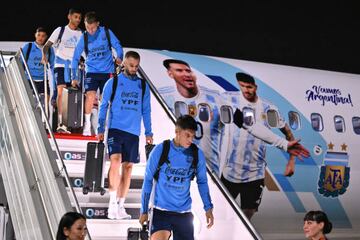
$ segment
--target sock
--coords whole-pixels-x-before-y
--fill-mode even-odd
[[[120,207],[124,207],[125,198],[119,198],[119,203]]]
[[[58,123],[59,125],[62,124],[62,115],[60,115],[62,114],[58,115]]]
[[[118,198],[117,196],[117,202],[119,205],[120,200],[119,196]]]
[[[85,123],[90,125],[90,123],[91,113],[89,114],[85,114]]]
[[[115,204],[117,203],[116,199],[117,200],[116,196],[117,198],[117,192],[115,191],[109,191],[110,200],[109,201],[110,204]]]

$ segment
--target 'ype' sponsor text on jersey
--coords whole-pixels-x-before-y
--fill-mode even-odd
[[[113,58],[112,51],[110,51],[109,46],[104,27],[98,27],[97,31],[92,35],[87,32],[88,38],[88,54],[85,60],[85,71],[88,73],[110,73],[114,72],[114,63]],[[71,67],[72,69],[72,79],[77,79],[77,69],[81,54],[84,52],[84,33],[80,39],[75,49]],[[120,42],[111,30],[109,28],[110,41],[112,46],[116,51],[117,57],[123,60],[123,50]]]
[[[35,41],[33,42],[32,43],[31,50],[29,54],[29,59],[28,57],[27,63],[30,73],[34,81],[43,81],[44,79],[44,66],[41,62],[42,58],[42,46],[39,46]],[[50,57],[49,62],[51,70],[52,68],[53,70],[55,56],[53,48],[49,48]],[[27,52],[30,45],[29,43],[28,43],[23,46],[22,51],[25,56]],[[29,79],[28,75],[27,78]]]
[[[171,142],[168,157],[170,164],[164,163],[161,167],[159,173],[158,181],[155,186],[154,193],[151,193],[153,186],[153,177],[156,171],[163,148],[163,143],[156,146],[151,153],[146,167],[145,176],[142,189],[142,202],[141,213],[147,213],[149,207],[150,195],[154,194],[153,203],[154,207],[161,210],[177,212],[181,213],[191,211],[192,200],[190,194],[191,177],[194,170],[191,167],[193,159],[193,154],[191,148],[185,148],[176,146],[172,140]],[[206,172],[206,162],[202,151],[199,148],[198,153],[198,160],[196,176],[196,182],[204,207],[205,212],[213,207],[209,191]]]
[[[265,173],[266,161],[265,157],[266,153],[266,143],[262,140],[254,136],[244,129],[240,129],[232,125],[229,134],[230,133],[232,141],[230,141],[227,162],[223,171],[223,176],[229,181],[237,183],[254,181],[265,177]],[[248,108],[253,110],[256,124],[261,124],[270,129],[267,120],[266,114],[268,110],[274,110],[279,112],[277,107],[269,102],[259,97],[255,103],[250,102],[244,98],[241,93],[233,93],[230,97],[232,103],[240,109]],[[285,126],[285,122],[279,114],[279,127],[281,128]],[[232,93],[226,93],[229,95]]]
[[[124,73],[118,74],[118,82],[114,99],[110,110],[109,123],[109,128],[115,128],[139,136],[141,128],[141,119],[143,118],[144,127],[146,136],[152,136],[151,121],[150,89],[147,83],[142,103],[142,90],[141,79],[136,76],[133,78],[127,77]],[[106,82],[101,103],[99,109],[98,133],[104,133],[105,129],[105,124],[106,114],[108,106],[108,102],[111,96],[113,83],[113,77]]]

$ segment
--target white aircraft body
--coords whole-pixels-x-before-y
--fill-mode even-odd
[[[290,157],[287,153],[269,145],[266,154],[267,167],[266,184],[259,210],[251,220],[251,224],[263,239],[305,239],[302,228],[304,215],[311,210],[321,210],[326,212],[333,225],[333,230],[329,235],[329,239],[360,239],[360,210],[358,203],[360,192],[360,75],[329,71],[208,56],[160,50],[125,48],[125,52],[131,50],[137,51],[141,57],[141,68],[153,86],[152,99],[152,114],[155,143],[159,143],[164,139],[174,136],[173,122],[164,114],[165,110],[183,111],[180,107],[159,105],[159,100],[166,104],[168,95],[163,94],[161,89],[176,90],[175,80],[170,78],[163,64],[164,59],[175,59],[187,62],[196,76],[196,83],[212,92],[219,93],[220,99],[228,92],[241,94],[235,75],[238,72],[244,72],[254,76],[258,89],[258,96],[271,102],[278,107],[279,112],[274,113],[270,111],[266,116],[275,134],[283,136],[276,126],[280,114],[289,125],[296,139],[310,151],[310,157],[302,160],[296,159],[295,172],[291,177],[284,176],[285,165]],[[213,230],[204,228],[204,217],[201,200],[196,192],[197,188],[192,189],[196,224],[197,239],[239,239],[240,230],[236,228],[239,221],[228,212],[232,210],[230,204],[209,177],[210,190],[213,195],[215,212],[215,225]],[[186,111],[195,116],[204,127],[204,135],[208,134],[206,125],[216,116],[210,100],[198,103],[193,107],[186,103]],[[218,156],[220,161],[226,161],[227,144],[231,141],[224,130],[221,140]],[[76,144],[63,141],[64,156],[72,156],[68,152],[83,152],[85,144],[79,142],[79,148]],[[18,42],[0,43],[0,49],[10,51],[17,50],[24,43]],[[140,148],[141,162],[145,164],[145,154],[142,147]],[[250,234],[246,234],[242,239],[254,239]],[[225,127],[232,123],[225,123],[222,117],[221,122]],[[209,113],[200,117],[201,110]],[[144,140],[141,136],[140,147],[144,145]],[[225,103],[219,103],[219,108]],[[217,105],[217,98],[213,103]]]

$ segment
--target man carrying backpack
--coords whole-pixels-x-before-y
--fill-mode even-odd
[[[99,107],[98,134],[98,140],[103,141],[104,137],[107,111],[110,103],[110,109],[108,123],[108,139],[107,139],[110,162],[109,175],[109,192],[110,198],[109,202],[108,215],[108,219],[128,219],[132,217],[124,209],[124,202],[130,186],[132,168],[134,163],[139,163],[139,137],[141,129],[141,120],[143,120],[145,130],[146,142],[151,144],[153,142],[151,124],[150,88],[145,81],[137,76],[137,72],[140,62],[140,55],[134,51],[129,51],[125,54],[124,67],[124,72],[117,75],[107,81],[104,87],[103,98]],[[121,178],[118,174],[121,166]]]
[[[69,21],[68,25],[56,28],[53,32],[43,48],[42,61],[43,63],[47,63],[47,57],[48,52],[52,45],[54,45],[56,58],[55,57],[54,76],[57,86],[57,93],[58,123],[57,132],[61,132],[70,133],[67,129],[62,123],[62,93],[64,88],[70,85],[70,73],[71,61],[74,53],[75,47],[80,38],[82,32],[78,27],[81,21],[81,12],[76,9],[70,9],[67,17]]]
[[[81,37],[76,47],[72,62],[72,84],[74,88],[78,83],[79,78],[77,75],[78,64],[82,53],[85,52],[85,72],[86,72],[84,85],[86,94],[85,107],[85,120],[83,132],[85,136],[91,135],[91,113],[98,88],[100,92],[100,101],[104,85],[109,78],[111,74],[115,72],[115,63],[120,66],[123,56],[123,50],[119,41],[112,31],[99,25],[98,17],[95,12],[89,12],[85,14],[85,26],[86,30]],[[116,52],[116,58],[114,63],[112,48],[114,48]]]
[[[42,27],[37,27],[35,34],[35,41],[33,42],[26,43],[22,48],[29,70],[36,87],[38,94],[45,94],[44,77],[45,77],[44,66],[41,62],[42,56],[42,50],[43,46],[47,39],[47,34],[46,30]],[[47,60],[50,64],[50,69],[52,70],[54,66],[54,57],[55,59],[54,51],[51,47],[49,51],[48,50]],[[48,75],[47,91],[48,97],[47,101],[49,100],[50,92],[49,81],[49,77],[53,77]],[[27,78],[30,79],[30,78],[27,74]],[[30,84],[30,85],[32,89],[32,85]]]
[[[194,235],[193,216],[191,212],[191,206],[190,187],[191,181],[196,175],[196,180],[201,198],[203,202],[207,224],[207,228],[212,227],[214,220],[212,211],[213,209],[207,181],[206,168],[206,162],[202,150],[192,143],[197,129],[197,122],[189,115],[182,115],[176,120],[175,138],[171,141],[167,140],[156,146],[151,153],[146,168],[142,191],[142,204],[139,222],[143,225],[148,219],[150,195],[154,195],[152,211],[152,216],[150,220],[150,231],[151,239],[162,240],[169,240],[172,231],[174,240],[194,240]],[[152,193],[153,185],[155,179],[154,193]]]

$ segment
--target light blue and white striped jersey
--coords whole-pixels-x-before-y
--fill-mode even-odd
[[[201,86],[199,86],[199,93],[194,97],[190,98],[186,98],[179,94],[175,86],[168,86],[157,89],[172,112],[176,115],[179,111],[183,114],[188,114],[194,117],[197,121],[201,123],[203,128],[203,135],[202,139],[193,141],[203,150],[206,159],[211,168],[218,176],[220,167],[220,154],[221,142],[224,131],[224,124],[220,120],[220,115],[219,111],[220,107],[223,103],[222,98],[219,92],[215,90],[211,90]],[[187,105],[187,109],[180,109],[175,106],[176,102],[182,102]],[[202,121],[208,117],[209,121]]]
[[[227,156],[227,161],[223,170],[223,176],[229,181],[237,183],[254,181],[265,177],[266,159],[265,161],[266,147],[266,143],[262,140],[254,136],[244,129],[240,129],[233,124],[231,124],[229,133],[230,141]],[[270,128],[267,121],[267,111],[271,109],[279,112],[276,106],[265,100],[258,97],[257,103],[251,103],[244,98],[241,92],[227,92],[226,94],[228,99],[233,105],[234,109],[236,107],[244,111],[244,108],[249,108],[253,110],[256,124],[260,123],[269,128]],[[285,126],[285,120],[279,115],[279,127],[282,128]]]

